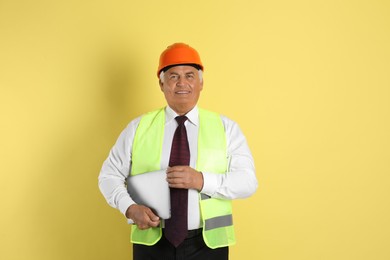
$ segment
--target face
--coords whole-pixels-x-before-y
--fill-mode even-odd
[[[188,112],[196,105],[203,87],[203,81],[200,80],[198,70],[191,66],[184,65],[182,66],[175,66],[167,70],[164,75],[163,81],[160,80],[160,87],[165,96],[165,98],[168,104],[177,114],[182,115],[186,114]]]

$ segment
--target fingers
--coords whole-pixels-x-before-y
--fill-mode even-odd
[[[157,222],[157,226],[159,224],[159,220],[160,220],[158,216],[154,214],[152,210],[149,208],[148,207],[145,213],[147,214],[147,215],[150,221],[149,220],[149,224],[152,226],[155,226]]]
[[[155,227],[159,226],[160,222],[160,220],[158,216],[154,214],[152,210],[146,206],[134,204],[128,208],[126,215],[127,216],[134,221],[134,222],[138,227],[141,230],[150,228],[151,227]]]
[[[191,168],[187,166],[176,166],[172,167],[167,168],[167,181],[170,187],[175,188],[186,188],[189,183],[191,182],[190,170]]]
[[[193,168],[189,167],[190,166],[171,166],[173,167],[168,167],[166,171],[168,173],[173,173],[177,172],[178,173],[188,171]]]
[[[139,228],[142,229],[147,229],[151,227],[156,227],[160,224],[160,220],[158,216],[154,214],[152,210],[150,208],[144,207],[145,208],[144,215],[138,224],[136,223]]]
[[[191,189],[195,189],[200,190],[203,186],[203,177],[201,173],[192,168],[188,166],[175,166],[171,167],[168,167],[167,171],[167,181],[170,187],[172,188]]]

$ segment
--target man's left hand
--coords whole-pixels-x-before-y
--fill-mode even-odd
[[[167,181],[168,183],[171,188],[190,189],[195,189],[199,191],[203,188],[203,174],[188,166],[175,166],[171,167],[168,167],[167,172]]]

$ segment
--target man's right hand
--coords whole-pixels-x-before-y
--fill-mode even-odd
[[[159,226],[160,222],[160,220],[158,216],[153,213],[151,209],[145,206],[141,205],[133,204],[127,209],[126,213],[126,217],[133,220],[137,227],[142,230],[147,229],[151,227],[155,227]]]

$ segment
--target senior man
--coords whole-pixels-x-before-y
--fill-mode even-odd
[[[253,158],[243,134],[235,122],[224,116],[197,107],[197,103],[203,87],[203,74],[204,68],[199,55],[195,49],[184,43],[175,43],[162,52],[157,72],[160,88],[167,102],[166,107],[145,114],[131,121],[121,134],[103,164],[99,177],[99,188],[110,205],[120,210],[133,225],[131,235],[134,260],[159,259],[228,259],[228,246],[235,244],[231,200],[248,197],[256,191],[257,187]],[[146,174],[150,172],[159,172],[165,175],[170,189],[171,217],[167,219],[161,219],[149,207],[135,203],[129,194],[126,184],[127,179],[139,174]]]

